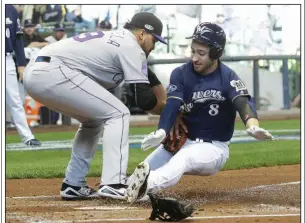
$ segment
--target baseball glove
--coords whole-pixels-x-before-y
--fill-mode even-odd
[[[153,210],[149,219],[152,220],[158,220],[171,222],[175,221],[179,221],[191,216],[195,209],[193,205],[188,203],[184,201],[182,201],[172,198],[159,198],[155,195],[151,194],[148,194],[150,198]]]
[[[165,139],[162,142],[163,146],[164,144],[164,149],[168,150],[170,152],[175,153],[173,154],[177,153],[184,144],[185,143],[187,138],[187,134],[182,127],[179,127],[179,135],[178,139],[174,130],[173,137],[173,139],[171,139],[170,135],[167,135]]]

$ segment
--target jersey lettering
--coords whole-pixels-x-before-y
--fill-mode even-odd
[[[102,38],[104,35],[105,34],[101,31],[96,31],[98,32],[93,32],[83,33],[73,37],[73,39],[79,42],[83,42],[93,39],[98,38]]]
[[[225,99],[226,98],[222,96],[221,91],[216,90],[212,89],[210,90],[209,90],[193,92],[192,99],[194,102],[195,103],[203,103],[210,100],[224,101]]]
[[[117,47],[120,47],[120,44],[110,39],[106,42],[113,45]]]

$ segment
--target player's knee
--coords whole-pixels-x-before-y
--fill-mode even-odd
[[[123,109],[122,114],[124,115],[122,116],[129,117],[130,117],[130,110],[126,107],[127,108]]]
[[[127,107],[119,110],[115,113],[114,113],[112,117],[115,118],[123,118],[121,117],[125,118],[129,118],[130,116],[130,112],[128,108]]]

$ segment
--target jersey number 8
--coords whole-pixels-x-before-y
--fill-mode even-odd
[[[219,110],[219,105],[217,104],[211,104],[210,107],[209,114],[212,116],[216,116],[219,112],[218,108]]]

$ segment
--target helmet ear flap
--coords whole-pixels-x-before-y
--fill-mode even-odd
[[[221,27],[216,24],[212,23],[200,23],[202,24],[197,25],[192,36],[186,38],[188,39],[192,38],[192,39],[209,45],[210,49],[209,54],[210,59],[212,60],[216,60],[220,58],[222,56],[226,41],[226,35],[224,31]]]
[[[218,49],[214,46],[213,45],[210,49],[209,54],[209,56],[211,60],[215,60],[219,59],[222,55],[223,51],[220,49]]]

